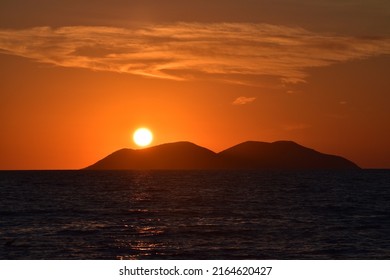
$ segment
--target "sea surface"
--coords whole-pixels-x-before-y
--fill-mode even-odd
[[[129,171],[0,171],[0,259],[199,259],[390,259],[390,170],[356,170],[350,171]]]

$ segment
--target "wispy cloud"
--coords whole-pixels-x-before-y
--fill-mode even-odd
[[[256,97],[246,97],[242,96],[240,97],[239,97],[234,100],[232,104],[235,105],[246,105],[246,104],[254,102],[256,99]]]
[[[323,67],[336,63],[390,53],[390,38],[362,38],[315,33],[304,29],[265,24],[233,23],[179,23],[175,24],[142,26],[127,28],[99,27],[95,26],[77,26],[56,28],[42,27],[20,30],[0,30],[0,52],[25,57],[44,63],[65,67],[78,67],[101,71],[110,71],[161,78],[181,80],[206,76],[241,83],[246,81],[248,77],[264,75],[278,77],[281,81],[289,83],[304,82],[307,77],[307,69],[314,67]]]

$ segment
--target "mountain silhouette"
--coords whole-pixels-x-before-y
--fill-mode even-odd
[[[291,141],[279,141],[271,143],[251,141],[248,141],[237,145],[221,152],[219,155],[227,166],[232,168],[247,169],[348,169],[359,168],[356,164],[344,158],[333,155],[324,154],[303,146]]]
[[[127,149],[122,149],[113,153],[89,167],[87,169],[137,169],[211,169],[219,166],[217,156],[217,154],[205,148],[201,147],[189,142],[178,142],[165,144],[139,150]]]
[[[189,142],[181,142],[169,143],[138,150],[130,149],[122,149],[115,152],[100,160],[85,169],[92,170],[167,170],[216,169],[285,169],[289,170],[298,169],[358,169],[359,167],[352,162],[339,156],[324,154],[303,146],[291,141],[279,141],[271,143],[253,141],[249,141],[237,145],[218,153],[212,151]]]

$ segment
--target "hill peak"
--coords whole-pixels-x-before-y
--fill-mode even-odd
[[[179,141],[177,142],[164,143],[159,145],[158,145],[141,149],[139,150],[142,150],[151,149],[164,147],[163,148],[169,147],[180,148],[200,148],[205,149],[205,148],[188,141]]]

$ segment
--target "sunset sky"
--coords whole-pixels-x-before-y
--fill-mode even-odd
[[[192,0],[108,0],[104,1],[80,0],[1,0],[0,5],[0,169],[76,169],[85,167],[120,148],[136,148],[131,136],[137,127],[149,127],[154,133],[153,145],[178,141],[189,141],[218,152],[246,140],[266,141],[290,140],[325,153],[341,155],[366,168],[390,168],[390,1],[386,0]]]

